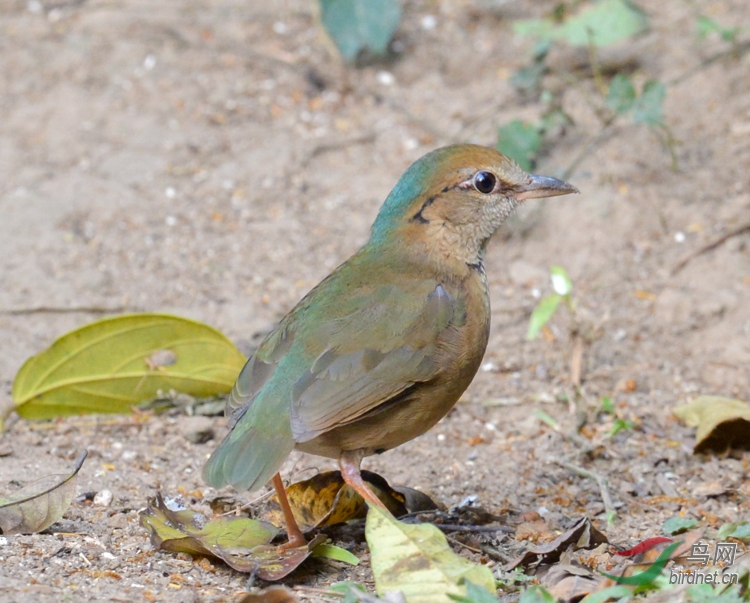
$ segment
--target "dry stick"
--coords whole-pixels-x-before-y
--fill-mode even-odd
[[[563,431],[559,424],[551,417],[541,411],[537,411],[536,414],[537,418],[543,422],[565,439],[568,439],[580,448],[579,454],[587,454],[592,451],[593,447],[575,432],[569,432]]]
[[[681,74],[665,82],[666,86],[672,86],[681,83],[716,62],[728,57],[733,56],[739,57],[750,50],[750,40],[731,49],[709,57],[697,65],[692,67]],[[591,140],[573,160],[566,170],[562,173],[562,178],[567,181],[580,164],[596,151],[598,147],[606,141],[616,130],[613,126],[614,119],[605,123],[601,132],[592,138]],[[671,156],[673,153],[671,147],[667,145]]]
[[[508,526],[477,526],[453,524],[441,524],[435,523],[434,525],[442,531],[459,532],[494,533],[499,532],[508,533],[512,533],[516,530]]]
[[[697,257],[713,250],[720,246],[732,238],[743,234],[746,232],[750,232],[750,222],[749,222],[723,235],[717,239],[685,257],[679,262],[674,267],[671,271],[671,275],[673,276],[680,272],[688,263]]]
[[[570,372],[571,384],[578,390],[581,385],[582,365],[584,350],[584,341],[582,336],[577,332],[573,337],[573,349],[571,355]]]
[[[665,85],[670,86],[681,83],[716,62],[728,57],[736,57],[738,58],[748,51],[750,51],[750,41],[745,42],[737,45],[728,50],[711,56],[685,71],[681,74],[667,81]]]
[[[607,518],[609,524],[616,514],[615,508],[609,492],[608,482],[606,478],[598,474],[568,462],[562,462],[558,461],[558,463],[572,472],[580,476],[592,479],[596,481],[599,487]]]
[[[484,552],[481,550],[461,542],[456,539],[446,536],[446,539],[450,542],[454,544],[464,548],[478,554],[482,554]]]
[[[600,133],[593,137],[590,141],[576,156],[562,174],[562,179],[568,180],[584,160],[594,153],[600,145],[604,144],[612,135],[616,133],[618,129],[613,126],[611,122],[604,126]]]

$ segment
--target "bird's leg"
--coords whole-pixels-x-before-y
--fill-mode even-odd
[[[277,473],[273,478],[273,485],[276,491],[280,506],[284,516],[285,524],[288,538],[288,542],[280,547],[283,551],[285,549],[306,546],[307,542],[302,533],[294,517],[280,473]]]
[[[378,498],[367,484],[362,478],[360,471],[360,465],[365,453],[365,449],[357,449],[359,450],[343,451],[339,458],[339,463],[342,476],[346,484],[356,491],[369,504],[377,506],[386,509],[384,503]]]

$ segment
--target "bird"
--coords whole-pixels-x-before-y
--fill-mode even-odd
[[[483,257],[489,239],[517,206],[525,200],[580,192],[574,186],[554,178],[527,173],[497,149],[471,144],[456,144],[433,150],[411,164],[385,200],[373,224],[368,241],[305,296],[266,337],[241,370],[226,405],[230,431],[208,459],[202,473],[206,483],[217,488],[230,485],[237,490],[257,490],[272,481],[287,525],[287,548],[307,545],[293,515],[279,470],[293,449],[338,460],[343,480],[371,505],[384,506],[360,475],[361,459],[396,447],[426,432],[449,412],[475,376],[487,347],[490,323],[490,299]]]

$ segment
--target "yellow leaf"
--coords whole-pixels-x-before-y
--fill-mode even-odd
[[[133,406],[157,396],[157,392],[173,389],[197,397],[206,397],[229,392],[245,361],[244,356],[222,333],[204,324],[176,316],[144,313],[114,317],[100,320],[68,333],[53,343],[50,348],[27,360],[16,376],[12,392],[15,408],[20,415],[29,419],[47,419],[65,415],[88,413],[129,413]]]
[[[466,595],[465,580],[484,588],[491,593],[495,592],[493,573],[486,567],[472,563],[453,552],[442,532],[433,524],[406,524],[397,520],[385,510],[371,505],[367,516],[366,537],[371,553],[371,564],[378,596],[388,591],[401,591],[408,603],[450,603],[454,601],[449,595]]]

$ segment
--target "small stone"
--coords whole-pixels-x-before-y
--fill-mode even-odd
[[[213,422],[209,417],[201,416],[183,416],[178,419],[177,428],[182,435],[191,442],[195,444],[202,444],[211,440],[215,437],[213,426]]]
[[[728,490],[718,481],[713,481],[699,484],[693,489],[692,493],[694,497],[712,497],[719,496],[725,493]]]
[[[376,76],[378,83],[384,86],[391,86],[395,84],[395,78],[393,74],[387,71],[380,71]]]
[[[122,513],[117,513],[108,519],[108,523],[109,527],[113,529],[127,529],[129,522],[126,514]]]
[[[4,443],[0,443],[0,457],[4,457],[9,456],[13,453],[13,450],[10,444],[6,442],[2,442]]]
[[[109,490],[105,489],[100,491],[94,496],[93,503],[94,505],[99,506],[107,507],[111,505],[113,498],[113,493]]]

